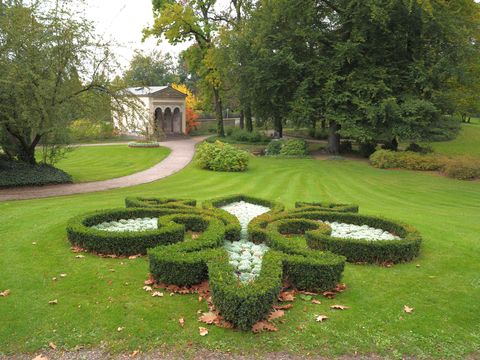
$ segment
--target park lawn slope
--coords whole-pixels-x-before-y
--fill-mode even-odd
[[[219,173],[197,169],[193,164],[173,176],[150,184],[98,193],[47,199],[0,203],[0,290],[11,289],[11,295],[0,299],[0,353],[35,352],[52,342],[60,348],[71,349],[82,346],[126,352],[163,348],[190,354],[201,348],[239,353],[262,354],[275,351],[307,355],[378,354],[395,358],[407,355],[422,358],[463,358],[480,349],[480,282],[478,268],[480,221],[480,183],[454,180],[432,174],[398,170],[380,170],[358,161],[320,161],[312,159],[278,159],[252,158],[249,170],[243,173]],[[88,211],[124,206],[125,196],[158,196],[191,198],[202,200],[235,193],[242,193],[282,202],[291,208],[295,201],[330,201],[359,204],[361,214],[379,215],[406,222],[418,228],[424,238],[420,257],[413,262],[387,267],[347,264],[343,280],[349,288],[334,300],[322,298],[319,306],[297,297],[293,309],[286,312],[278,332],[257,334],[209,326],[209,335],[200,337],[197,310],[208,311],[205,302],[200,303],[196,295],[153,297],[141,289],[148,272],[148,259],[106,259],[88,254],[82,259],[75,258],[66,239],[65,227],[69,218]],[[335,312],[328,307],[333,304],[347,305],[351,309]],[[330,318],[323,323],[315,322],[315,315],[324,314]],[[404,304],[414,308],[412,315],[403,312]],[[180,318],[186,319],[183,329],[178,322]],[[47,302],[58,299],[58,304],[52,306]]]
[[[437,153],[449,156],[454,155],[459,155],[476,158],[480,159],[480,124],[473,123],[471,124],[463,124],[459,134],[454,140],[442,142],[433,142],[429,144],[434,150]]]
[[[169,149],[164,147],[154,148],[130,148],[126,145],[110,145],[106,146],[85,146],[77,147],[66,154],[65,158],[61,159],[55,166],[71,175],[74,182],[83,182],[104,180],[129,175],[149,168],[161,161],[171,153]]]

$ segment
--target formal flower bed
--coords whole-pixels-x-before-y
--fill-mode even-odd
[[[128,147],[135,148],[156,148],[160,147],[160,144],[157,142],[153,141],[149,141],[141,142],[134,141],[128,143]]]
[[[279,297],[283,281],[287,281],[293,288],[304,291],[322,292],[335,288],[341,278],[346,261],[379,263],[407,261],[418,255],[421,239],[417,231],[405,224],[376,217],[357,214],[358,206],[347,204],[309,203],[297,203],[295,210],[285,210],[282,204],[245,195],[233,195],[203,202],[201,209],[197,207],[195,200],[146,198],[142,197],[126,199],[127,208],[100,211],[77,216],[70,221],[67,228],[68,238],[73,245],[95,253],[104,254],[126,255],[147,253],[153,282],[181,287],[189,287],[207,280],[213,304],[224,320],[241,329],[248,330],[259,321],[266,318]],[[186,237],[187,232],[196,233],[195,237]]]

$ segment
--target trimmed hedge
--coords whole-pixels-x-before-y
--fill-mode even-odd
[[[161,198],[147,197],[126,197],[125,200],[125,204],[127,208],[136,207],[145,207],[152,208],[156,207],[169,208],[185,208],[196,207],[196,200],[190,199]]]
[[[284,206],[276,202],[239,194],[204,201],[201,209],[195,208],[195,200],[144,198],[126,198],[126,206],[143,206],[97,212],[76,217],[70,221],[67,230],[69,240],[74,244],[95,252],[125,255],[148,252],[151,273],[157,282],[182,286],[190,286],[208,279],[213,301],[224,318],[238,328],[248,330],[254,324],[268,315],[282,288],[282,279],[286,280],[298,289],[312,291],[324,291],[332,288],[340,281],[346,260],[374,262],[395,261],[406,261],[418,255],[421,239],[415,229],[403,224],[375,217],[355,214],[358,209],[357,205],[297,202],[295,211],[284,211]],[[236,277],[227,252],[223,247],[225,239],[237,241],[240,237],[240,225],[236,217],[218,208],[241,200],[269,207],[270,211],[254,219],[249,225],[250,238],[256,243],[263,242],[271,248],[264,255],[260,273],[254,282],[243,283]],[[403,240],[377,241],[340,239],[331,237],[331,226],[318,220],[337,221],[378,227],[402,236]],[[102,222],[147,216],[158,217],[159,230],[118,233],[98,230],[89,227]],[[185,239],[185,231],[202,232],[196,239]]]
[[[345,212],[358,213],[359,209],[359,206],[354,204],[329,203],[320,202],[295,202],[295,212],[314,211],[324,211],[341,212]]]
[[[158,217],[167,215],[175,214],[182,210],[177,209],[141,208],[133,208],[123,209],[123,208],[92,212],[75,217],[68,222],[67,229],[67,237],[71,244],[95,253],[104,254],[126,255],[145,254],[148,248],[152,248],[159,245],[170,244],[184,240],[185,227],[183,225],[171,222],[167,223],[159,220],[159,229],[139,232],[115,232],[99,230],[90,227],[104,222],[115,221],[122,219],[127,219],[149,217]]]
[[[0,188],[6,187],[29,186],[38,186],[51,184],[72,183],[72,178],[70,175],[63,171],[50,165],[42,164],[32,165],[17,161],[9,161],[0,159]]]
[[[317,232],[307,232],[305,235],[308,246],[313,249],[325,250],[345,256],[349,262],[383,263],[388,262],[396,263],[409,261],[418,256],[422,240],[420,235],[416,229],[408,225],[394,221],[372,216],[344,213],[320,212],[309,212],[301,214],[305,218],[320,220],[333,221],[358,225],[366,225],[388,231],[400,237],[400,240],[369,240],[338,238]]]

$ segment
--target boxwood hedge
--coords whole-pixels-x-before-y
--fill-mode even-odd
[[[301,290],[320,291],[332,288],[340,281],[346,260],[374,262],[393,261],[405,261],[417,255],[421,240],[417,231],[407,225],[375,217],[355,214],[359,207],[354,205],[314,203],[297,203],[295,210],[285,211],[282,204],[245,195],[232,195],[207,201],[202,204],[202,209],[196,208],[194,200],[143,198],[126,198],[127,209],[116,209],[86,214],[72,219],[67,226],[68,239],[74,244],[98,253],[113,253],[125,255],[148,252],[151,273],[158,282],[183,286],[189,286],[208,279],[213,302],[225,319],[240,329],[250,329],[253,324],[267,316],[281,289],[283,278]],[[223,245],[225,240],[239,240],[241,228],[237,218],[219,208],[232,202],[241,200],[269,207],[270,211],[254,219],[249,225],[250,239],[256,243],[263,242],[271,248],[264,255],[260,273],[253,283],[241,283],[229,262],[229,256]],[[331,237],[331,227],[320,220],[335,221],[379,227],[401,236],[403,240],[377,241],[338,239]],[[138,217],[158,217],[159,229],[134,233],[116,233],[92,229],[91,226],[101,222]],[[197,239],[185,239],[185,231],[201,232]]]

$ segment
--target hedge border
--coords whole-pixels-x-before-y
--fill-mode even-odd
[[[354,204],[334,203],[320,202],[296,202],[294,211],[298,212],[311,211],[324,211],[341,212],[345,212],[358,213],[359,209],[359,205]]]
[[[192,199],[163,198],[149,197],[125,197],[125,204],[127,208],[133,207],[142,208],[140,207],[153,208],[159,207],[166,208],[187,208],[196,207],[197,201]]]

